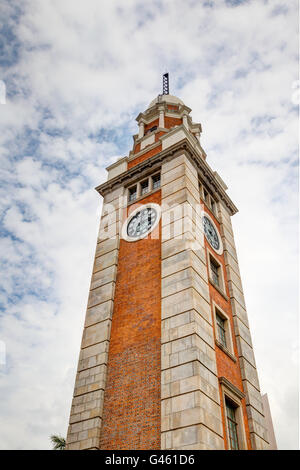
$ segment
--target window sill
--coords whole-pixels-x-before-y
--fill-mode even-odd
[[[228,297],[222,289],[216,284],[215,283],[211,277],[209,277],[209,281],[212,286],[223,296],[226,301],[229,301],[229,298]]]
[[[226,354],[235,362],[237,362],[237,360],[235,356],[225,347],[224,348],[223,344],[216,339],[215,342],[218,347]]]

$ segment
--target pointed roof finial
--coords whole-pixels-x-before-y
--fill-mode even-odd
[[[168,95],[169,93],[169,73],[165,73],[164,75],[163,73],[163,95]]]

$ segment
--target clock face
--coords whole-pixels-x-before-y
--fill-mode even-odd
[[[154,224],[157,218],[157,213],[155,209],[150,207],[141,210],[134,215],[128,223],[127,228],[127,236],[136,238],[146,234],[146,233],[150,231]]]
[[[135,241],[141,238],[143,238],[155,228],[159,222],[160,216],[160,209],[158,205],[152,203],[137,209],[131,214],[125,222],[123,226],[122,234],[124,239],[128,241]]]
[[[205,215],[204,215],[202,220],[203,220],[204,233],[209,243],[216,252],[220,251],[221,249],[221,245],[220,238],[216,229],[214,225],[210,219]]]

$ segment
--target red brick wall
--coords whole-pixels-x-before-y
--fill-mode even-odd
[[[220,263],[223,269],[226,294],[228,297],[227,301],[210,282],[209,284],[209,288],[211,304],[213,300],[228,316],[230,320],[234,352],[237,361],[235,362],[220,348],[216,344],[216,356],[218,377],[224,377],[226,378],[241,391],[244,392],[243,387],[241,373],[239,364],[236,340],[234,333],[234,328],[232,310],[229,295],[228,282],[224,258],[224,255],[217,255],[205,239],[205,246],[208,247],[215,257]],[[251,443],[245,401],[243,398],[242,402],[244,421],[248,449],[251,449]],[[221,401],[221,407],[224,435],[226,434],[225,419],[222,399]],[[211,212],[205,207],[206,213],[207,211],[220,231],[220,225],[218,221]],[[227,450],[227,441],[225,438],[225,447]],[[216,339],[216,332],[214,327],[214,335]],[[220,386],[220,397],[222,397],[221,390]],[[212,314],[213,316],[213,305],[212,308]],[[208,265],[208,258],[207,260],[207,267]]]
[[[140,152],[141,149],[139,148],[141,147],[140,142],[135,145],[133,153],[137,153]]]
[[[159,123],[159,119],[157,119],[155,120],[150,123],[145,125],[144,130],[145,136],[146,134],[146,132],[153,127],[156,126],[158,127]]]
[[[182,123],[182,119],[180,118],[171,117],[165,116],[165,128],[171,128],[177,125],[181,125]]]
[[[136,242],[128,242],[121,240],[120,246],[111,335],[108,364],[107,381],[104,399],[104,411],[100,442],[100,449],[117,450],[132,449],[160,449],[160,382],[161,378],[160,355],[161,325],[161,251],[160,226],[155,229],[158,235],[157,239],[143,239]],[[160,204],[162,195],[159,190],[138,203],[154,202]],[[137,206],[131,205],[130,212]]]
[[[169,110],[173,110],[178,111],[178,106],[176,105],[172,105],[168,104],[168,108]]]
[[[161,144],[159,145],[153,149],[146,152],[142,155],[128,162],[128,169],[132,168],[133,167],[139,163],[151,157],[152,156],[157,154],[162,151],[162,146]]]

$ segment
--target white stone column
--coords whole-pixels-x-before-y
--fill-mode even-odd
[[[76,378],[66,445],[66,450],[98,449],[102,419],[102,415],[110,335],[118,258],[120,237],[120,225],[122,218],[123,197],[124,189],[119,188],[104,197],[103,207],[92,275],[87,309]]]
[[[138,199],[141,195],[141,184],[139,181],[137,184],[137,192],[136,199]]]
[[[143,137],[144,135],[144,123],[145,122],[141,121],[139,123],[139,132],[138,137],[139,139]]]
[[[268,448],[268,439],[267,430],[265,424],[264,413],[254,355],[245,302],[239,268],[230,216],[225,207],[220,202],[219,207],[219,218],[221,223],[220,227],[224,248],[224,253],[230,296],[232,307],[235,333],[236,337],[244,390],[246,397],[246,404],[252,447],[259,450]]]
[[[164,118],[164,108],[159,108],[159,126],[160,128],[164,128],[165,127]]]
[[[183,126],[187,128],[187,129],[189,128],[188,123],[188,117],[186,113],[184,114],[183,115]]]
[[[162,285],[161,294],[162,298],[161,405],[161,449],[223,449],[224,446],[213,331],[204,245],[203,232],[199,232],[200,220],[199,193],[197,171],[185,155],[181,155],[162,165],[161,175],[162,207]]]

